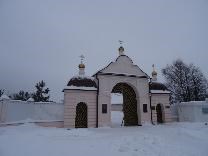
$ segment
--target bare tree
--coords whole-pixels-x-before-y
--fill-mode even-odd
[[[190,79],[191,77],[190,83],[192,90],[192,100],[196,101],[203,100],[206,98],[207,92],[208,84],[207,80],[199,68],[194,66],[192,63],[190,66],[191,71],[190,69]]]
[[[203,74],[200,69],[192,64],[186,65],[182,60],[178,59],[172,63],[174,64],[168,65],[163,69],[162,70],[163,75],[165,78],[168,89],[172,92],[172,97],[171,95],[172,102],[179,102],[196,101],[203,100],[206,98],[208,85],[207,80]]]

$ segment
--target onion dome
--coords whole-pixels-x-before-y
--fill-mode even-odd
[[[81,65],[80,63],[78,67],[81,68],[85,68],[85,66],[82,62]]]
[[[78,65],[79,69],[79,75],[85,75],[85,63],[84,65],[83,61],[85,57],[82,55],[80,56],[81,60],[81,63]]]
[[[164,84],[157,82],[151,82],[149,85],[150,90],[164,90],[162,91],[167,90],[168,90],[166,86]]]
[[[72,78],[71,78],[67,85],[68,86],[84,87],[93,87],[97,88],[96,82],[95,82],[93,77],[80,76],[76,76]]]

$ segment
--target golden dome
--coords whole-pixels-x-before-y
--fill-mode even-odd
[[[85,68],[85,66],[82,62],[81,65],[80,63],[78,67],[81,68]]]

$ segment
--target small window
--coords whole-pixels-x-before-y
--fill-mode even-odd
[[[147,104],[143,104],[143,112],[146,113],[147,113]]]
[[[154,110],[155,110],[155,106],[151,106],[151,109]]]
[[[107,104],[102,104],[102,113],[105,114],[107,113]]]
[[[169,106],[165,106],[166,109],[169,109],[171,107]]]

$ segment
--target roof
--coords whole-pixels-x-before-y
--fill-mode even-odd
[[[83,87],[71,86],[67,86],[63,89],[66,90],[80,90],[91,91],[95,91],[98,89],[94,87]]]
[[[132,66],[135,67],[142,72],[145,78],[149,78],[148,74],[147,74],[143,71],[136,65],[134,65],[132,59],[130,58],[126,55],[121,55],[117,57],[116,60],[111,62],[106,66],[100,70],[98,71],[94,74],[92,75],[94,76],[98,74],[106,73],[104,72],[104,71],[114,63],[116,63],[120,58],[124,57],[128,58],[128,59],[131,63]],[[122,74],[125,76],[128,74],[124,73],[118,73],[117,73],[114,72],[109,74]],[[132,75],[131,73],[130,75]],[[136,76],[135,74],[134,76]],[[108,74],[110,73],[107,73]]]
[[[167,90],[168,90],[166,86],[164,84],[157,82],[151,82],[149,85],[150,90],[164,90],[162,91]]]
[[[74,76],[76,77],[72,77],[69,81],[67,85],[67,86],[80,87],[92,87],[97,88],[96,82],[95,82],[93,77],[81,76]]]

